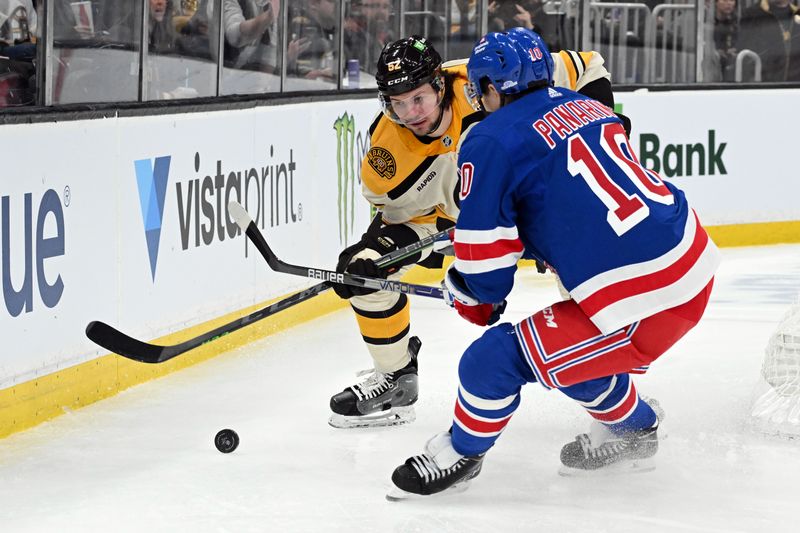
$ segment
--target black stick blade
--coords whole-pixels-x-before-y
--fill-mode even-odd
[[[165,347],[146,343],[131,337],[107,324],[100,321],[91,321],[86,328],[86,334],[89,339],[109,351],[133,360],[146,363],[158,363],[164,360],[164,351]]]

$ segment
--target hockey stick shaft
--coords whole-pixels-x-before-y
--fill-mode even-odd
[[[270,266],[274,271],[334,283],[339,283],[364,288],[422,296],[438,299],[445,299],[445,293],[441,288],[384,279],[356,275],[311,267],[290,264],[280,260],[271,249],[255,223],[245,209],[237,202],[231,201],[228,208],[230,213],[239,226],[259,251]]]
[[[91,321],[86,328],[86,334],[89,339],[109,351],[133,360],[146,363],[161,363],[277,313],[302,302],[306,301],[330,288],[329,284],[322,283],[311,287],[286,298],[226,324],[180,343],[172,345],[158,345],[145,342],[134,338],[101,321]]]
[[[214,340],[308,300],[331,288],[331,283],[323,282],[296,293],[247,315],[180,343],[172,345],[157,345],[138,340],[100,321],[93,321],[86,328],[86,336],[101,347],[130,359],[146,363],[161,363]],[[448,231],[442,231],[385,255],[375,262],[380,266],[387,266],[406,258],[448,237]]]

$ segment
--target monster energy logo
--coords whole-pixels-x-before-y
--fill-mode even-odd
[[[360,169],[360,162],[368,148],[368,139],[360,132],[356,135],[354,117],[346,112],[335,120],[333,127],[336,133],[337,145],[337,195],[339,232],[340,244],[347,245],[348,241],[354,230],[356,194],[356,184],[361,182]]]

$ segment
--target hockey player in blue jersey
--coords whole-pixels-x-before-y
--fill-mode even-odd
[[[512,288],[518,259],[531,257],[552,267],[572,297],[544,308],[519,324],[502,323],[489,329],[464,352],[459,364],[459,384],[452,427],[429,440],[422,455],[412,457],[394,471],[392,499],[415,495],[430,495],[466,482],[479,474],[484,458],[519,406],[521,385],[537,382],[547,389],[557,389],[584,407],[593,420],[592,429],[561,448],[562,473],[639,466],[657,452],[659,418],[653,407],[639,396],[630,375],[642,372],[699,321],[707,304],[720,256],[681,191],[639,163],[613,110],[576,92],[552,86],[553,63],[541,37],[530,31],[525,36],[489,33],[474,48],[467,67],[472,90],[490,115],[470,131],[459,150],[461,211],[455,228],[455,260],[444,279],[458,314],[482,327],[497,322]]]

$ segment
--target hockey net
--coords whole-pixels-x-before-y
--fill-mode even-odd
[[[800,439],[800,301],[792,306],[780,323],[768,342],[762,367],[760,383],[757,388],[751,412],[756,429],[767,434],[791,438]]]

